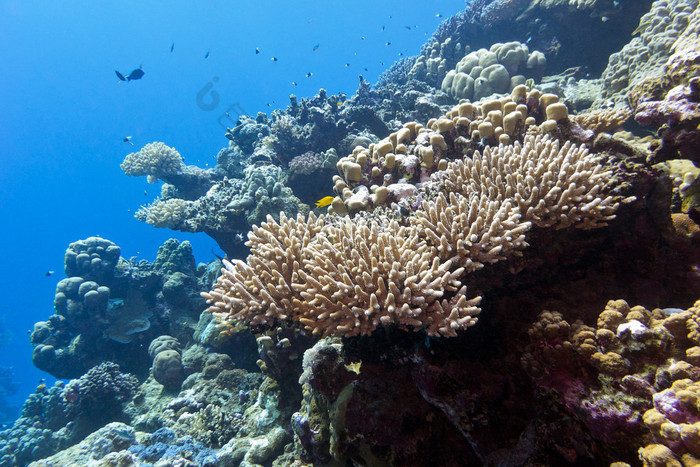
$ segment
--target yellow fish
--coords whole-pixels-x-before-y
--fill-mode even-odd
[[[329,205],[333,202],[334,198],[333,196],[327,196],[315,202],[316,207],[319,208],[325,207]]]

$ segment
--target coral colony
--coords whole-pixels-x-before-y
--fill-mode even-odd
[[[38,388],[25,403],[20,418],[0,434],[0,465],[308,466],[315,465],[604,465],[687,466],[700,464],[700,169],[700,84],[698,80],[700,12],[697,0],[471,1],[463,12],[446,20],[417,56],[396,62],[374,86],[362,77],[355,95],[291,96],[287,108],[239,118],[211,170],[188,165],[175,149],[156,141],[124,157],[124,174],[162,183],[159,197],[137,211],[136,218],[156,227],[208,234],[226,256],[196,265],[189,242],[167,241],[154,262],[121,258],[119,246],[96,236],[69,244],[65,257],[66,278],[57,283],[53,314],[35,325],[31,338],[35,366],[66,381]],[[503,29],[528,41],[503,41]],[[541,25],[554,14],[558,25]],[[614,35],[619,47],[603,43]]]

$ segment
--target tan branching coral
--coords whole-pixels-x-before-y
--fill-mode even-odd
[[[480,297],[469,298],[460,278],[484,265],[508,258],[526,246],[525,235],[532,225],[560,228],[572,225],[584,228],[600,227],[611,219],[619,203],[600,194],[611,173],[601,168],[598,157],[590,155],[585,148],[567,143],[562,146],[546,137],[527,136],[524,145],[502,146],[448,165],[441,179],[433,183],[441,190],[436,199],[423,201],[422,208],[404,225],[377,215],[373,220],[330,217],[300,216],[295,220],[281,216],[279,224],[270,217],[249,235],[250,256],[247,261],[226,262],[214,291],[202,294],[211,306],[209,310],[223,321],[244,321],[254,325],[269,325],[281,321],[299,322],[318,336],[336,335],[351,336],[370,333],[381,325],[396,325],[403,329],[425,329],[430,336],[451,336],[475,323]]]
[[[590,130],[597,134],[604,132],[609,133],[623,125],[632,115],[631,110],[624,108],[608,108],[606,109],[599,109],[576,115],[571,115],[570,119],[578,124],[585,129]]]
[[[154,142],[145,145],[141,150],[135,153],[131,153],[126,156],[120,167],[128,176],[148,176],[148,183],[155,183],[161,178],[181,172],[184,168],[183,159],[177,150],[168,146],[161,142]]]
[[[450,261],[442,262],[436,257],[434,248],[422,241],[410,228],[399,226],[394,220],[384,225],[344,219],[336,224],[311,214],[307,220],[300,216],[295,220],[283,217],[279,224],[270,218],[259,227],[255,226],[248,242],[252,252],[247,264],[241,261],[227,262],[214,291],[202,295],[213,305],[210,309],[218,318],[248,321],[255,325],[287,320],[298,321],[319,335],[339,334],[347,336],[370,333],[380,325],[396,324],[401,328],[425,328],[430,335],[450,335],[474,323],[479,298],[468,300],[465,287],[457,280],[464,272],[463,268],[453,268]]]
[[[159,228],[165,228],[178,229],[186,218],[188,214],[188,204],[194,203],[182,199],[174,198],[164,200],[160,199],[147,206],[143,206],[135,213],[135,217],[140,220]]]

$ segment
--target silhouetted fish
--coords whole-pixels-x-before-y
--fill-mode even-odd
[[[54,274],[54,271],[52,270],[48,271],[44,274],[48,277]]]
[[[128,81],[141,79],[144,75],[145,74],[141,67],[135,69],[130,73],[126,76],[126,80]]]
[[[171,45],[170,50],[171,54],[173,52],[174,48],[174,41]]]
[[[132,137],[131,136],[127,136],[123,138],[122,142],[124,142],[128,143],[132,145],[134,145],[133,142],[131,142]]]
[[[211,52],[207,51],[204,57],[204,59],[207,59],[209,57],[210,53]]]

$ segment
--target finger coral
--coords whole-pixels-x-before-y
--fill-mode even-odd
[[[318,335],[367,335],[379,326],[395,325],[402,329],[426,330],[430,336],[451,336],[475,323],[480,297],[470,297],[460,279],[487,263],[505,259],[527,245],[524,234],[534,224],[541,227],[599,227],[612,218],[619,204],[602,192],[611,172],[601,168],[599,158],[589,154],[585,148],[567,143],[562,146],[545,136],[526,136],[524,145],[502,146],[447,165],[447,169],[433,181],[441,192],[431,200],[425,200],[421,209],[404,225],[380,215],[370,219],[335,217],[298,216],[296,220],[281,216],[278,224],[269,216],[267,222],[254,227],[247,244],[252,249],[247,261],[227,262],[213,291],[203,294],[215,316],[224,321],[243,321],[255,326],[287,321],[299,323]]]

